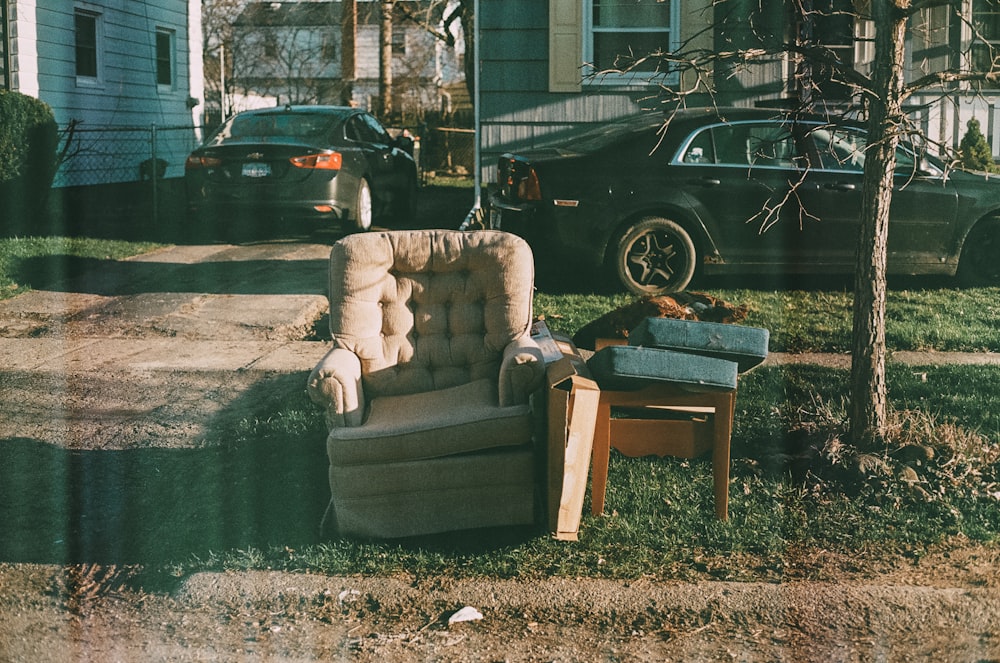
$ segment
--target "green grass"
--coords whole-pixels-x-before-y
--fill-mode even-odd
[[[874,454],[882,462],[859,476],[857,451],[842,447],[847,373],[817,366],[763,367],[742,376],[735,421],[729,522],[714,519],[710,460],[630,459],[612,453],[605,516],[591,517],[587,503],[579,542],[557,542],[534,529],[460,533],[389,543],[319,540],[316,530],[328,495],[322,415],[301,395],[305,375],[290,375],[260,388],[284,395],[251,418],[213,428],[205,448],[71,452],[29,439],[7,440],[0,448],[0,463],[9,500],[0,500],[0,522],[18,528],[0,542],[3,561],[138,563],[177,575],[204,569],[272,568],[325,573],[424,576],[565,577],[781,579],[791,556],[804,549],[854,556],[919,556],[931,546],[956,537],[997,545],[1000,524],[1000,369],[974,366],[889,366],[889,392],[899,428],[891,446]],[[887,331],[891,349],[1000,350],[999,289],[914,288],[890,290]],[[850,328],[850,293],[834,289],[786,290],[719,288],[709,294],[751,308],[746,323],[770,329],[772,351],[848,351]],[[155,244],[56,238],[0,239],[0,299],[37,285],[22,276],[57,277],[61,255],[113,260],[147,251]],[[553,329],[567,333],[633,298],[626,295],[554,294],[540,291],[534,304]],[[932,448],[932,459],[913,463],[902,458],[913,445]],[[919,479],[916,486],[896,478],[909,464]]]
[[[6,299],[56,280],[62,275],[60,261],[66,256],[107,260],[117,260],[147,252],[160,245],[150,242],[132,242],[85,238],[49,237],[17,237],[13,238],[0,238],[0,299]],[[30,270],[24,267],[32,261],[46,263],[46,268],[40,269],[34,264]]]
[[[889,350],[1000,351],[1000,288],[942,288],[890,290],[887,299],[887,343]],[[784,290],[712,289],[705,292],[731,303],[748,305],[750,313],[744,324],[767,328],[770,332],[770,350],[777,352],[850,352],[853,293],[834,290]],[[553,330],[571,334],[587,322],[634,299],[628,295],[576,294],[553,294],[538,292],[535,299],[536,314],[544,315]]]
[[[817,550],[852,557],[918,557],[932,546],[956,537],[996,545],[1000,526],[1000,371],[989,367],[952,366],[890,367],[890,390],[901,421],[919,421],[929,429],[915,438],[933,449],[933,460],[914,464],[923,493],[894,477],[904,464],[896,455],[915,440],[901,433],[895,443],[875,454],[893,467],[887,475],[859,475],[834,441],[843,428],[842,400],[848,375],[843,371],[813,366],[762,367],[743,376],[737,406],[728,523],[714,518],[710,459],[633,458],[612,452],[605,515],[593,518],[586,503],[579,542],[557,542],[542,532],[526,530],[460,533],[393,542],[322,541],[278,531],[281,538],[269,539],[263,530],[259,538],[171,562],[171,572],[180,575],[197,570],[262,568],[333,574],[529,578],[546,576],[681,579],[712,577],[743,580],[779,580],[794,551]],[[323,425],[307,403],[288,400],[279,416],[263,416],[234,430],[226,444],[237,449],[255,446],[252,441],[290,439],[284,448],[289,455],[303,452],[304,437],[321,448]],[[313,493],[290,495],[288,489],[262,477],[255,503],[302,499],[314,511],[325,499],[325,464],[314,450]],[[819,566],[808,571],[822,578]]]

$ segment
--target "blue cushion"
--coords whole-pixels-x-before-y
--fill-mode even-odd
[[[691,391],[732,390],[736,388],[738,371],[736,362],[693,354],[680,353],[662,349],[626,346],[608,346],[596,353],[587,363],[600,388],[611,390],[631,390],[638,389],[657,383],[672,383]]]
[[[659,348],[719,358],[737,362],[740,373],[758,365],[767,358],[769,334],[768,329],[718,323],[651,317],[642,321],[628,336],[628,345]]]

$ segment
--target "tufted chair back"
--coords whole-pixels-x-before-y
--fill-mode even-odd
[[[331,252],[329,276],[330,328],[335,346],[354,352],[361,359],[362,381],[367,397],[405,394],[446,388],[497,375],[506,344],[529,333],[532,311],[533,265],[531,252],[526,243],[514,235],[497,231],[464,232],[444,230],[352,234],[335,243]]]

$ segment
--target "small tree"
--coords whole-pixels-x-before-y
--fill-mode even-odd
[[[996,172],[997,168],[992,156],[992,151],[989,144],[980,129],[980,122],[973,117],[967,124],[968,131],[962,139],[959,146],[959,152],[962,165],[967,169],[988,172]]]

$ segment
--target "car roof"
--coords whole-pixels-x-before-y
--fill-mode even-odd
[[[731,107],[708,106],[704,107],[690,107],[667,113],[657,113],[647,112],[589,126],[573,134],[571,139],[565,134],[543,142],[531,152],[539,156],[546,154],[550,156],[593,153],[614,145],[630,136],[637,136],[656,131],[666,123],[667,128],[660,141],[658,149],[675,150],[693,132],[702,127],[718,123],[728,123],[754,121],[767,121],[832,122],[840,124],[844,120],[825,117],[820,115],[775,108]]]
[[[241,111],[238,115],[246,116],[251,115],[261,115],[281,113],[300,113],[327,114],[341,117],[345,117],[351,114],[364,112],[362,110],[354,107],[346,106],[324,105],[286,105],[284,106],[277,106]]]

